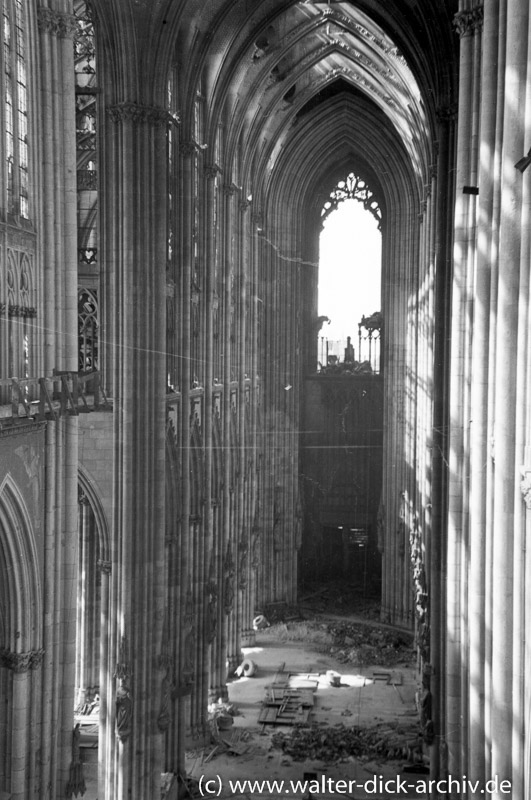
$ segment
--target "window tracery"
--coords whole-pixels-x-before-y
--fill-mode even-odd
[[[86,288],[80,288],[78,295],[78,319],[79,341],[79,370],[83,372],[90,372],[98,368],[98,326],[99,308],[97,290]]]
[[[30,365],[33,359],[34,338],[32,334],[33,323],[30,321],[37,316],[33,285],[33,270],[32,257],[28,254],[8,248],[7,255],[7,269],[6,273],[9,356],[8,361],[10,375],[22,379],[30,377]]]
[[[29,219],[28,154],[27,70],[26,65],[25,21],[23,0],[2,0],[2,27],[1,31],[3,58],[3,94],[4,134],[3,143],[5,176],[4,201],[8,213]]]
[[[377,199],[365,181],[351,172],[346,178],[339,181],[337,185],[330,194],[328,199],[324,204],[321,213],[321,219],[323,224],[330,213],[337,209],[340,203],[348,199],[354,199],[362,203],[364,208],[372,214],[377,221],[379,230],[381,229],[382,213]]]
[[[96,52],[93,20],[89,6],[84,0],[75,0],[74,9],[76,28],[73,39],[75,79],[77,178],[78,213],[78,367],[81,372],[91,372],[98,369],[99,351],[98,331],[99,327],[99,299],[98,284],[99,280],[97,219],[98,211],[98,162],[96,102],[97,89]]]

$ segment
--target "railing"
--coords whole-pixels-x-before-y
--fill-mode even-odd
[[[320,336],[318,343],[318,372],[322,374],[380,374],[380,354],[382,323],[382,318],[379,311],[369,317],[363,316],[358,325],[358,333],[357,352],[350,336],[345,340],[335,340]]]
[[[20,379],[16,378],[0,379],[0,395],[2,402],[0,406],[0,427],[15,423],[19,420],[55,420],[64,415],[77,415],[98,410],[111,410],[111,405],[101,385],[99,372],[76,373],[65,371],[55,371],[51,377]]]

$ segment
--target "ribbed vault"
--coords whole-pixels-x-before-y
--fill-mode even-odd
[[[326,94],[329,87],[340,79],[365,97],[370,106],[383,112],[404,144],[419,183],[423,182],[430,163],[429,142],[433,135],[437,105],[449,103],[452,91],[451,67],[454,43],[451,38],[448,8],[437,9],[435,2],[416,10],[418,17],[391,3],[386,11],[371,12],[367,3],[260,3],[260,13],[246,13],[242,3],[225,5],[217,11],[215,3],[196,9],[191,1],[186,6],[196,17],[196,27],[183,26],[179,33],[176,59],[183,78],[180,102],[184,126],[191,117],[195,90],[203,93],[210,112],[210,141],[204,143],[213,148],[218,122],[225,125],[228,151],[234,155],[239,142],[245,141],[246,167],[240,174],[248,180],[258,158],[272,172],[283,148],[289,140],[306,105]],[[445,17],[448,36],[432,41],[435,17]],[[196,54],[184,64],[179,63],[179,52],[191,50]]]

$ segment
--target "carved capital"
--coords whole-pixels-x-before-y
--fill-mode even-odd
[[[41,31],[46,32],[61,38],[73,38],[78,28],[78,24],[75,16],[70,14],[57,11],[40,5],[37,9],[37,20],[38,26]]]
[[[129,660],[129,647],[127,638],[124,634],[121,638],[119,653],[119,659],[116,664],[114,675],[115,678],[122,681],[128,681],[132,674],[131,666]]]
[[[252,213],[251,218],[252,222],[257,225],[262,225],[263,223],[263,216],[261,211],[257,211]]]
[[[30,651],[22,653],[16,653],[4,648],[0,648],[0,665],[9,669],[16,673],[21,673],[29,671],[31,669],[37,669],[41,665],[44,653],[44,649],[34,651]]]
[[[239,204],[240,211],[241,210],[244,214],[249,209],[250,205],[249,201],[245,200],[242,200]]]
[[[112,568],[112,563],[113,562],[100,559],[97,562],[97,567],[99,568],[100,572],[108,575],[111,574]]]
[[[79,169],[77,172],[77,185],[78,191],[96,191],[98,187],[98,178],[97,171],[93,169]]]
[[[145,105],[131,101],[126,101],[111,106],[107,106],[106,112],[114,123],[130,121],[136,124],[148,124],[155,127],[159,127],[172,123],[170,122],[178,123],[178,116],[161,107]]]
[[[179,143],[179,151],[182,156],[186,157],[190,157],[197,152],[197,147],[194,141],[184,141]]]
[[[448,123],[457,120],[458,110],[457,104],[451,103],[445,106],[440,106],[437,110],[437,116],[438,120],[442,123]]]
[[[238,188],[235,184],[231,183],[229,184],[225,184],[223,187],[223,192],[226,196],[230,198],[234,196],[238,190]]]
[[[221,168],[215,164],[205,166],[204,173],[207,180],[214,180],[217,176],[221,174]]]
[[[8,316],[11,317],[29,318],[33,318],[37,317],[37,308],[9,304],[8,309]]]
[[[531,468],[521,468],[522,479],[520,483],[520,488],[522,495],[524,501],[527,509],[531,510]]]
[[[121,680],[116,692],[115,707],[115,732],[117,737],[123,742],[127,741],[132,731],[133,705],[133,698],[130,688],[125,680]]]
[[[481,4],[469,10],[465,10],[457,13],[454,17],[453,22],[454,27],[460,38],[473,35],[477,31],[481,31],[483,24],[483,5]]]

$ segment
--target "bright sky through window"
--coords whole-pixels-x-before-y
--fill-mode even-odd
[[[331,341],[340,341],[342,348],[347,336],[351,336],[353,344],[357,351],[358,324],[362,317],[381,310],[381,236],[377,221],[371,213],[365,210],[359,200],[347,199],[339,204],[338,208],[326,218],[320,240],[318,314],[328,316],[332,322],[321,327],[320,335]]]

